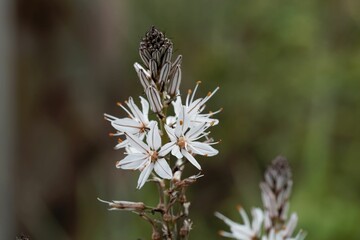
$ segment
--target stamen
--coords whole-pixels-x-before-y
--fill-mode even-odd
[[[188,93],[186,99],[186,106],[189,106],[189,102],[190,96],[192,92],[192,90],[190,89],[188,89]]]
[[[130,112],[129,110],[124,107],[126,106],[124,106],[119,102],[116,104],[123,109],[129,116],[131,118],[135,118]],[[129,104],[127,103],[129,102],[125,101],[126,104]]]
[[[201,85],[201,81],[197,81],[197,83],[195,87],[192,95],[191,98],[190,102],[194,102],[193,101],[194,98],[199,85],[200,83]]]
[[[181,126],[183,125],[183,121],[181,119],[179,122]]]

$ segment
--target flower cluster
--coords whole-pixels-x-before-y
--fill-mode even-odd
[[[200,82],[198,82],[193,92],[189,91],[184,105],[179,95],[179,88],[181,80],[181,54],[177,57],[175,61],[171,64],[172,52],[172,42],[153,26],[140,43],[140,56],[145,66],[135,62],[134,66],[147,97],[148,101],[144,98],[140,97],[142,109],[137,106],[131,97],[123,104],[117,103],[129,115],[124,118],[118,118],[105,113],[105,117],[117,131],[112,136],[119,136],[119,141],[115,149],[125,148],[126,157],[116,164],[117,168],[141,171],[137,188],[141,188],[146,182],[153,170],[161,179],[172,179],[173,175],[172,170],[169,164],[170,154],[179,159],[186,159],[199,170],[202,170],[199,162],[195,159],[194,155],[213,156],[219,152],[210,145],[216,144],[208,138],[208,128],[219,122],[211,117],[218,112],[203,113],[207,101],[211,98],[218,88],[203,98],[195,99],[195,94]],[[155,120],[149,120],[149,105],[153,112],[159,116],[159,123]],[[172,103],[174,116],[166,116],[164,110]]]
[[[147,100],[141,97],[142,110],[139,109],[131,97],[125,103],[128,109],[123,105],[119,103],[118,105],[122,107],[128,115],[128,117],[120,118],[105,114],[105,119],[109,121],[116,131],[112,136],[119,136],[118,143],[115,149],[125,148],[126,157],[116,164],[117,168],[136,170],[141,170],[137,188],[141,188],[145,183],[153,169],[158,176],[164,179],[172,179],[173,175],[172,171],[167,160],[170,153],[177,159],[185,158],[200,171],[201,169],[199,162],[195,159],[194,155],[213,156],[219,152],[210,145],[218,143],[209,141],[208,134],[208,128],[218,123],[217,119],[210,118],[214,113],[203,114],[202,112],[206,103],[214,93],[209,93],[205,98],[201,98],[194,100],[194,94],[190,96],[188,94],[186,105],[182,105],[179,95],[173,103],[175,116],[171,116],[167,117],[165,122],[159,121],[163,126],[163,131],[159,130],[158,121],[148,119],[149,104]],[[163,143],[162,139],[170,140],[166,143]]]
[[[298,221],[297,213],[293,213],[287,222],[287,215],[289,207],[289,201],[292,185],[291,172],[287,159],[281,156],[278,156],[267,169],[264,176],[265,181],[260,183],[260,187],[262,192],[262,197],[264,209],[256,208],[252,210],[252,215],[253,219],[251,224],[245,211],[241,208],[238,208],[244,224],[237,223],[231,220],[219,213],[214,214],[228,225],[229,225],[231,232],[220,231],[220,235],[231,238],[241,240],[303,240],[307,234],[301,231],[294,237],[292,236]]]

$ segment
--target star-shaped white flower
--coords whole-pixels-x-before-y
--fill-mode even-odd
[[[127,132],[123,133],[125,134],[129,145],[132,151],[126,153],[129,154],[122,160],[117,163],[117,168],[125,169],[140,170],[141,172],[140,176],[139,176],[137,188],[140,189],[144,185],[153,169],[159,177],[166,179],[172,179],[173,175],[170,167],[164,157],[171,151],[171,148],[165,147],[166,146],[161,147],[161,137],[157,126],[157,122],[154,121],[149,124],[150,131],[148,133],[146,138],[147,144],[146,144],[138,137],[134,135]]]
[[[216,88],[213,92],[209,92],[206,97],[202,98],[194,99],[198,87],[200,83],[199,81],[195,87],[193,91],[189,90],[185,101],[185,105],[182,104],[181,96],[178,96],[175,102],[173,102],[174,111],[176,116],[171,116],[167,118],[167,125],[173,125],[176,123],[176,119],[179,115],[182,107],[185,107],[190,120],[194,125],[201,125],[204,123],[211,125],[217,125],[219,121],[216,119],[210,118],[214,115],[223,110],[221,109],[215,112],[201,113],[204,111],[206,102],[218,91],[219,87]]]
[[[170,139],[170,142],[164,145],[164,148],[171,148],[171,153],[179,159],[184,157],[189,160],[190,163],[200,170],[201,170],[201,166],[193,156],[195,154],[206,156],[212,156],[216,155],[219,151],[209,145],[216,143],[199,142],[198,140],[206,136],[208,133],[204,132],[211,126],[205,123],[201,125],[197,125],[191,126],[191,123],[189,115],[185,106],[183,106],[179,113],[179,114],[175,128],[171,128],[170,126],[166,125],[165,126],[166,131]]]
[[[141,139],[143,139],[149,127],[150,122],[148,118],[149,104],[144,98],[140,97],[142,107],[142,111],[138,108],[131,96],[129,99],[130,100],[125,102],[128,107],[130,111],[122,105],[123,104],[118,103],[119,106],[123,108],[128,115],[128,117],[124,118],[119,118],[106,114],[104,114],[106,120],[110,121],[112,126],[117,130],[116,136],[122,135],[126,132],[137,136]],[[120,141],[115,148],[117,149],[122,148],[127,146],[127,141]]]
[[[243,221],[243,224],[238,223],[231,220],[220,213],[216,212],[215,216],[224,221],[230,228],[231,232],[220,231],[220,235],[222,236],[239,240],[248,240],[259,239],[261,231],[261,227],[263,222],[263,213],[261,209],[260,208],[256,208],[252,209],[251,214],[252,212],[252,222],[250,225],[250,221],[248,216],[245,211],[242,207],[239,207],[238,209]]]

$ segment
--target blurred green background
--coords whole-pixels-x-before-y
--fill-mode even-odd
[[[10,173],[12,207],[9,213],[11,236],[23,233],[34,239],[150,239],[151,228],[134,214],[123,212],[108,212],[106,206],[98,202],[95,198],[142,201],[155,205],[157,198],[155,186],[148,184],[140,191],[135,189],[138,173],[115,169],[115,163],[122,158],[122,152],[113,150],[116,141],[107,135],[112,129],[103,118],[104,111],[120,117],[125,115],[114,103],[142,94],[142,90],[133,67],[135,61],[140,62],[138,47],[141,37],[153,25],[165,32],[174,44],[175,54],[183,54],[183,69],[182,91],[192,88],[198,80],[202,81],[199,97],[218,86],[222,88],[208,103],[208,109],[225,108],[219,116],[220,124],[212,130],[212,136],[223,141],[217,146],[221,153],[215,157],[201,159],[205,177],[192,187],[188,197],[192,201],[191,216],[195,224],[190,239],[222,239],[216,231],[228,228],[212,215],[214,211],[219,211],[235,220],[241,220],[234,206],[241,204],[249,211],[252,206],[261,206],[259,185],[264,170],[274,157],[281,154],[288,158],[293,169],[294,183],[290,209],[299,215],[298,229],[305,229],[308,233],[307,239],[325,240],[360,239],[360,126],[360,2],[356,0],[270,0],[199,0],[195,1],[125,0],[15,0],[12,5],[13,63],[14,102],[10,103],[14,110],[14,149],[12,157],[0,160],[10,162],[11,168],[1,170]],[[9,197],[6,191],[0,198]]]

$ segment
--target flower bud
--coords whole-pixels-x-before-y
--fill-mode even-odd
[[[174,96],[178,93],[181,81],[181,70],[180,65],[177,65],[175,71],[173,75],[170,79],[169,82],[167,89],[167,93],[171,96],[173,97]]]
[[[110,210],[121,210],[132,211],[136,211],[140,212],[145,210],[146,208],[145,204],[141,202],[120,201],[112,201],[112,202],[101,200],[103,199],[98,198],[99,201],[105,203],[107,203],[110,207],[109,211]]]
[[[153,86],[149,86],[146,90],[146,94],[150,104],[151,110],[156,113],[160,113],[162,110],[163,106],[161,100],[160,95],[157,89]]]

